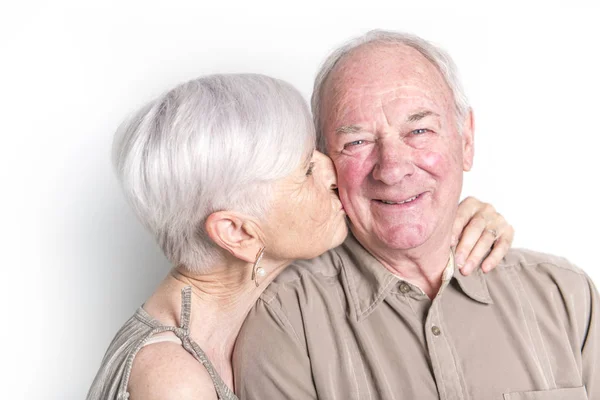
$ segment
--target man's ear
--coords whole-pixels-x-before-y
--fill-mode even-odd
[[[262,234],[258,225],[254,220],[246,215],[229,211],[218,211],[209,215],[205,223],[205,228],[210,238],[219,246],[227,251],[235,257],[250,263],[254,263],[259,250],[264,247],[263,241],[261,240]]]
[[[468,171],[472,168],[474,156],[474,118],[472,109],[470,109],[468,113],[463,122],[462,137],[463,163],[463,170]]]

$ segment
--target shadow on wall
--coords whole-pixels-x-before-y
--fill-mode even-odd
[[[73,294],[81,301],[78,311],[81,331],[77,333],[82,338],[79,365],[85,367],[85,371],[80,371],[85,386],[89,387],[105,352],[110,342],[120,327],[151,294],[170,269],[170,265],[152,236],[137,219],[121,193],[115,178],[111,177],[102,195],[87,196],[77,222],[78,237],[80,241],[79,260],[73,260],[81,266],[80,275],[76,279],[84,290],[73,288],[68,289],[81,292]]]

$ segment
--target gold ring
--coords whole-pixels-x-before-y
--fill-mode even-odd
[[[497,237],[497,231],[493,229],[486,228],[485,231],[491,234],[494,238],[495,239],[497,239],[498,235]]]

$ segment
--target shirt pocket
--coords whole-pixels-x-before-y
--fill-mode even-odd
[[[512,392],[503,394],[505,400],[588,400],[586,389],[583,387],[571,388],[566,388],[542,391]]]

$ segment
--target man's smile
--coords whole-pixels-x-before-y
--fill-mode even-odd
[[[426,192],[424,192],[410,197],[406,197],[402,199],[383,198],[381,199],[372,199],[372,201],[377,203],[377,204],[389,206],[405,206],[412,205],[419,202],[418,200],[420,200]]]

